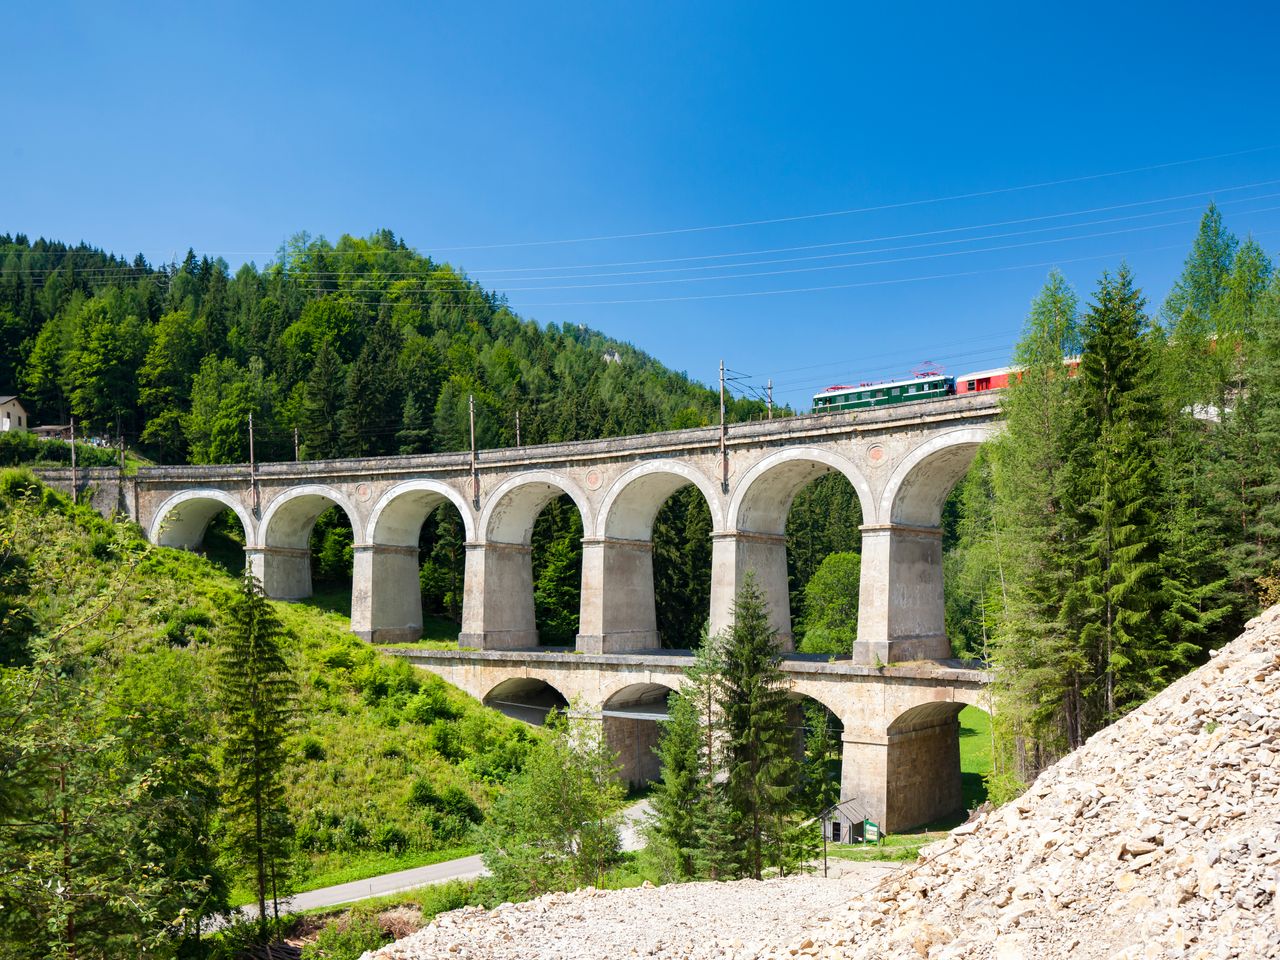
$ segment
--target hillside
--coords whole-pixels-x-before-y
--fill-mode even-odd
[[[41,850],[49,838],[35,822],[54,795],[40,785],[54,743],[63,738],[87,766],[71,765],[86,812],[111,792],[113,783],[135,784],[140,794],[120,828],[131,837],[155,816],[155,793],[177,788],[205,795],[209,852],[217,862],[221,843],[217,815],[219,722],[212,692],[212,652],[237,581],[200,556],[149,546],[132,525],[109,522],[38,485],[20,470],[0,472],[0,727],[14,734],[0,745],[0,812],[13,814],[0,829],[0,862]],[[347,633],[345,618],[302,604],[275,604],[288,633],[301,694],[287,787],[301,859],[295,879],[302,889],[455,855],[503,782],[520,767],[532,735],[527,728],[481,706],[442,682],[372,650]],[[77,682],[39,693],[46,668]],[[218,874],[205,902],[216,906],[221,882],[237,883],[238,877]],[[0,884],[0,900],[17,894],[13,885]],[[71,709],[61,696],[79,697],[82,708]],[[0,909],[0,940],[7,913]],[[191,853],[170,851],[179,861]]]
[[[1280,956],[1280,926],[1277,922],[1280,806],[1280,609],[1279,605],[1264,613],[1207,665],[1184,677],[1045,772],[1022,797],[965,824],[926,851],[916,866],[877,883],[869,881],[844,906],[833,906],[830,887],[851,896],[848,882],[798,878],[755,884],[707,884],[639,891],[557,894],[491,911],[471,908],[442,916],[422,931],[371,955],[378,960],[423,960],[445,955],[471,960],[543,956],[574,960],[598,957],[635,934],[622,931],[619,917],[644,916],[647,956],[688,960],[779,960],[801,956],[857,960],[1103,958],[1255,958]],[[749,924],[735,919],[744,896]]]
[[[582,326],[546,326],[515,316],[498,297],[450,266],[412,251],[388,230],[363,239],[344,236],[335,244],[300,235],[265,269],[246,264],[232,275],[225,262],[188,254],[181,264],[152,267],[140,256],[129,262],[88,246],[0,235],[0,388],[21,392],[37,422],[61,422],[73,415],[90,431],[125,439],[160,462],[242,462],[248,459],[248,416],[253,414],[258,459],[293,459],[296,433],[304,459],[457,450],[468,445],[468,395],[475,394],[478,442],[482,448],[514,444],[518,411],[522,443],[538,443],[640,433],[712,422],[718,414],[718,395],[629,345]],[[728,413],[733,421],[763,413],[760,402],[732,401]]]

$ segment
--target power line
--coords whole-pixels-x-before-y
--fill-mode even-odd
[[[950,279],[1035,268],[1047,268],[1064,264],[1126,256],[1136,253],[1150,253],[1183,248],[1184,244],[1167,244],[1160,246],[1032,263],[920,276],[782,289],[664,297],[597,300],[557,301],[524,304],[523,309],[528,310],[552,307],[575,306],[606,306],[611,305],[680,302],[773,296],[921,282],[943,279]],[[1253,234],[1255,236],[1264,236],[1280,232],[1275,230]]]
[[[722,230],[837,217],[985,197],[1110,178],[1268,151],[1280,148],[1280,144],[1275,144],[1201,157],[1167,162],[1120,170],[944,196],[815,213],[718,224],[598,236],[455,246],[436,246],[440,250],[474,250],[559,245],[645,238]]]

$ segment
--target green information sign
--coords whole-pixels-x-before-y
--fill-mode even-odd
[[[864,819],[863,826],[864,830],[863,835],[864,842],[878,843],[881,838],[880,829],[878,825],[868,819]]]

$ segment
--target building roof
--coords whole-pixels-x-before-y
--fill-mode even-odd
[[[19,400],[18,396],[14,395],[0,395],[0,404],[7,403],[10,401],[14,401]]]

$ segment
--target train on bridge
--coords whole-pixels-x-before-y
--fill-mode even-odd
[[[856,385],[832,385],[813,396],[813,413],[824,413],[880,407],[903,403],[935,400],[947,397],[1002,389],[1008,386],[1011,378],[1017,380],[1021,368],[1012,366],[973,372],[959,376],[949,376],[931,364],[927,364],[910,378],[883,382],[863,382]],[[1068,377],[1074,377],[1079,369],[1079,358],[1073,357],[1064,361]]]

